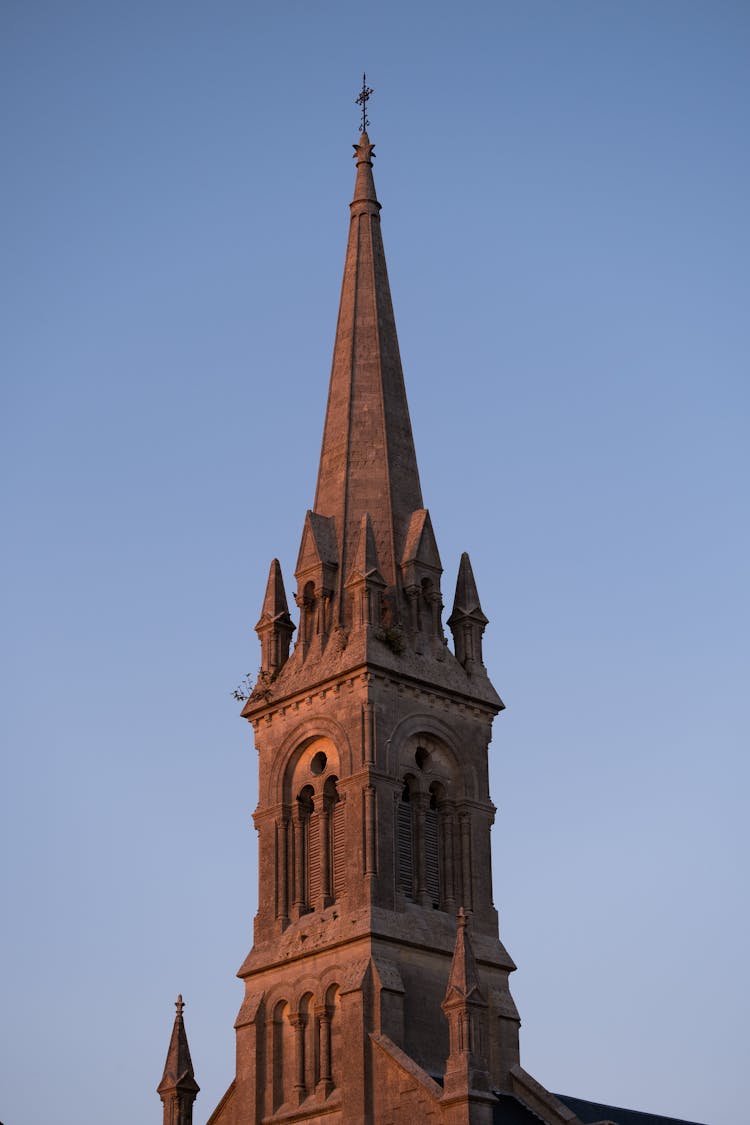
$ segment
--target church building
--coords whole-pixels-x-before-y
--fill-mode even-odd
[[[239,971],[245,992],[236,1020],[236,1073],[207,1125],[252,1125],[305,1122],[309,1125],[583,1125],[682,1125],[671,1119],[554,1095],[522,1068],[519,1051],[519,1015],[508,984],[515,965],[500,938],[492,892],[490,836],[495,813],[488,786],[488,749],[494,719],[504,707],[483,662],[483,635],[487,626],[468,553],[461,556],[445,627],[441,559],[429,512],[424,505],[401,365],[373,176],[373,148],[363,113],[342,289],[314,505],[303,518],[293,597],[298,611],[293,620],[279,562],[273,559],[257,625],[262,668],[242,714],[252,725],[258,757],[259,797],[254,819],[259,839],[259,895],[252,947]],[[192,1125],[196,1085],[180,1000],[159,1092],[165,1125]]]

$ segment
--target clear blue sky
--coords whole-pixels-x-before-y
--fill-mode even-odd
[[[129,1125],[162,1119],[157,1094],[177,992],[183,991],[203,1123],[232,1077],[239,966],[251,943],[255,901],[255,752],[229,692],[259,662],[255,623],[270,557],[279,555],[289,588],[305,509],[312,503],[352,186],[357,84],[367,69],[383,228],[423,485],[451,591],[461,550],[469,549],[488,618],[486,662],[509,709],[497,720],[491,754],[496,902],[515,973],[524,1066],[553,1090],[722,1125],[738,1125],[747,1104],[748,470],[750,9],[745,2],[623,2],[391,3],[8,0],[1,4],[3,493],[3,701],[0,1119],[7,1125]]]

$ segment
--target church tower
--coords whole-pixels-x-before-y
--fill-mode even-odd
[[[431,1122],[453,1125],[491,1125],[503,1096],[512,1098],[526,1078],[519,1065],[518,1016],[507,982],[515,966],[501,942],[492,894],[490,832],[495,813],[488,786],[488,749],[493,719],[504,706],[483,665],[482,638],[486,625],[468,555],[461,557],[449,626],[453,647],[444,634],[441,560],[429,513],[424,507],[399,352],[373,177],[373,150],[364,121],[355,153],[356,175],[314,507],[304,517],[294,577],[297,625],[292,620],[279,561],[273,559],[258,624],[262,671],[242,714],[252,724],[259,768],[259,797],[254,819],[259,838],[259,897],[252,948],[239,972],[246,991],[236,1022],[236,1078],[210,1119],[210,1125],[258,1125],[277,1121],[361,1125]],[[527,1100],[544,1122],[578,1121],[573,1114],[534,1083]]]
[[[492,892],[490,833],[496,811],[489,794],[488,753],[493,720],[504,707],[483,664],[483,637],[487,624],[468,554],[461,555],[446,638],[443,623],[442,563],[429,513],[423,503],[383,248],[366,109],[370,90],[362,83],[362,133],[355,147],[356,175],[314,507],[305,514],[294,576],[294,623],[279,561],[273,558],[257,625],[261,659],[260,675],[241,713],[252,725],[258,757],[259,892],[253,945],[238,973],[245,991],[236,1021],[236,1075],[206,1125],[539,1125],[690,1125],[682,1121],[552,1094],[522,1069],[519,1059],[519,1017],[508,986],[514,964],[500,940]],[[197,1092],[180,999],[159,1092],[165,1125],[191,1125]]]

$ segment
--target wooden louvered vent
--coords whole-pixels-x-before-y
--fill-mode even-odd
[[[320,826],[318,814],[314,813],[307,820],[307,845],[306,849],[307,865],[307,905],[314,910],[318,906],[321,888],[320,847]]]
[[[333,896],[338,901],[346,889],[346,841],[344,829],[344,805],[343,801],[338,801],[334,807],[332,818],[333,834],[332,850],[333,862]]]
[[[426,888],[433,906],[439,907],[440,897],[439,852],[439,814],[436,808],[426,809],[424,826],[425,844],[425,866]]]
[[[397,807],[398,876],[399,887],[409,899],[413,899],[413,847],[412,814],[411,804],[402,800]]]

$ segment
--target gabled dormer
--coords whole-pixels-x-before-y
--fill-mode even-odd
[[[430,648],[440,657],[444,646],[441,615],[443,606],[440,585],[442,566],[428,509],[420,508],[412,513],[408,526],[400,567],[403,585],[409,605],[407,626],[416,652],[422,652]]]
[[[360,534],[351,570],[346,583],[346,588],[352,599],[352,630],[364,627],[369,628],[380,624],[382,609],[382,594],[387,585],[379,569],[377,553],[371,519],[368,512],[361,517]]]
[[[333,520],[309,510],[306,515],[295,573],[297,588],[295,600],[300,609],[300,625],[297,644],[301,647],[303,659],[314,640],[324,645],[331,630],[331,603],[335,589],[338,566],[338,554]]]

